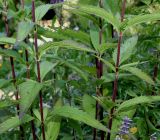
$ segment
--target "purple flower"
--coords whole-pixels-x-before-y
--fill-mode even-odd
[[[132,123],[132,120],[126,116],[126,117],[123,118],[123,120],[122,125],[121,125],[119,134],[122,135],[130,134],[129,133],[129,129]]]
[[[64,2],[64,0],[50,0],[50,3],[52,4],[61,3],[59,2]]]

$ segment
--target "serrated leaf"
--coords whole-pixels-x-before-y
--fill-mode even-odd
[[[133,107],[139,104],[144,104],[149,103],[156,102],[160,101],[160,96],[139,96],[141,97],[136,97],[132,99],[125,101],[119,106],[116,112],[118,112],[122,111],[126,109],[130,109],[128,108]]]
[[[112,64],[108,61],[107,61],[104,59],[97,56],[96,57],[100,60],[106,65],[113,71],[115,72],[116,71],[114,65]]]
[[[34,23],[30,21],[23,21],[19,23],[18,26],[17,38],[17,42],[21,42],[22,41],[26,38],[33,28],[34,27]]]
[[[77,66],[75,65],[77,64],[72,64],[73,62],[72,63],[67,61],[62,60],[64,59],[57,58],[62,64],[74,70],[75,71],[83,78],[84,78],[87,82],[88,78],[84,71],[82,70]]]
[[[51,119],[51,121],[47,123],[47,134],[46,132],[47,136],[47,139],[50,140],[57,140],[57,138],[59,134],[61,123],[61,117],[55,117],[55,119],[54,117],[52,121]],[[61,98],[56,102],[55,107],[60,107],[64,104],[63,103]]]
[[[62,3],[58,3],[60,4],[49,4],[41,5],[36,8],[35,13],[36,21],[37,21],[41,20],[46,13],[52,8],[58,7],[62,5]]]
[[[123,67],[119,69],[127,71],[133,74],[134,75],[135,75],[146,82],[150,84],[154,85],[154,82],[150,76],[149,76],[141,70],[137,68],[133,67]]]
[[[97,52],[99,45],[99,30],[98,32],[95,28],[91,28],[90,31],[90,35],[93,46]]]
[[[16,60],[24,64],[25,64],[25,62],[17,52],[13,50],[8,49],[4,49],[0,48],[0,54],[6,56],[15,58]]]
[[[25,115],[21,121],[18,116],[14,117],[11,118],[7,120],[0,124],[0,134],[1,134],[7,131],[12,128],[18,127],[20,125],[28,122],[34,119],[32,118],[34,117],[28,116],[30,115]]]
[[[5,37],[0,37],[0,44],[3,44],[1,45],[6,44],[12,44],[12,45],[16,43],[16,39],[15,38]]]
[[[5,107],[13,106],[19,103],[17,101],[5,100],[0,100],[0,109],[7,108]]]
[[[138,38],[139,37],[135,36],[133,37],[132,37],[126,40],[125,41],[121,46],[120,57],[120,64],[121,64],[127,60],[133,53],[134,48],[137,43],[138,39]],[[114,51],[112,56],[115,63],[116,65],[117,57],[117,47]]]
[[[74,11],[75,9],[74,9],[75,7],[78,12],[79,11],[89,14],[97,16],[102,18],[113,25],[117,31],[119,31],[120,21],[118,20],[110,13],[101,8],[95,6],[87,5],[77,5],[79,6],[73,5],[75,6],[71,5],[73,8]]]
[[[138,62],[135,62],[131,63],[125,64],[119,67],[122,68],[122,69],[126,67],[131,67],[136,66],[140,63]]]
[[[91,117],[95,118],[95,113],[96,109],[95,111],[96,104],[96,100],[92,97],[86,94],[83,96],[82,102],[83,110],[89,114],[90,114]]]
[[[95,51],[89,48],[88,48],[85,46],[81,44],[74,41],[68,40],[66,41],[54,42],[50,42],[43,44],[45,45],[40,46],[39,51],[42,57],[42,54],[44,54],[44,52],[50,49],[56,48],[59,47],[57,48],[71,49],[80,51],[91,52],[95,53]]]
[[[1,89],[8,85],[11,81],[12,80],[0,79],[0,89]]]
[[[19,101],[20,101],[20,117],[23,117],[24,113],[27,112],[27,111],[30,107],[32,103],[33,103],[37,96],[39,92],[42,88],[43,86],[42,84],[32,80],[27,80],[27,81],[23,83],[18,86],[20,95],[21,97]]]
[[[57,64],[58,63],[53,63],[46,61],[44,61],[41,63],[40,64],[41,74],[40,72],[41,76],[41,80],[43,81],[43,80],[49,71],[51,71]],[[35,66],[35,72],[37,76],[37,66]]]
[[[109,131],[106,127],[107,126],[102,125],[101,123],[90,116],[90,115],[83,111],[76,108],[75,108],[68,106],[65,106],[61,107],[55,108],[53,112],[52,111],[53,116],[59,116],[68,118],[82,122],[90,126],[106,132]]]
[[[133,26],[134,25],[136,25],[142,23],[151,22],[160,20],[160,14],[158,13],[154,13],[152,14],[138,15],[134,17],[133,17],[127,21],[122,22],[121,26],[123,26],[124,27],[125,25],[125,30],[124,31]]]
[[[68,37],[66,38],[70,38],[81,42],[87,45],[90,45],[90,38],[88,34],[84,32],[80,31],[76,31],[69,29],[64,29],[62,30],[61,28],[59,31],[58,29],[58,34],[63,34],[61,35]]]

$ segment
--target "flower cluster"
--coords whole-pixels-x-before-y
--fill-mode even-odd
[[[123,120],[120,130],[119,134],[122,135],[124,135],[129,134],[129,130],[131,126],[132,122],[132,120],[126,116],[126,117],[123,118]]]

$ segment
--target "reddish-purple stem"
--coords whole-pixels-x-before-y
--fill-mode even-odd
[[[30,79],[30,73],[29,60],[29,56],[27,48],[25,51],[26,63],[26,69],[27,67],[26,75],[27,79]],[[36,140],[36,135],[34,122],[32,119],[31,123],[31,127],[33,140]],[[24,9],[24,0],[21,0],[21,5],[23,11]],[[30,109],[31,115],[33,118],[33,112],[32,108]]]
[[[38,77],[37,78],[38,82],[41,82],[40,69],[40,63],[38,53],[38,47],[37,38],[38,40],[37,35],[37,30],[35,27],[34,36],[34,43],[36,55],[37,70],[37,73]],[[47,139],[45,137],[44,119],[43,110],[43,104],[42,91],[40,91],[39,96],[40,107],[41,121],[42,134],[43,140]],[[36,1],[32,0],[32,21],[35,22],[35,2]]]
[[[10,57],[11,70],[12,72],[13,83],[16,89],[16,96],[15,94],[16,97],[17,102],[19,99],[18,88],[16,84],[16,77],[14,65],[14,58],[12,57]],[[9,37],[9,26],[7,16],[6,15],[4,16],[5,28],[6,36]],[[21,140],[24,140],[24,131],[22,126],[20,125],[19,127],[20,131],[21,135],[20,133],[21,137]],[[4,11],[7,12],[7,4],[5,0],[4,3]],[[20,109],[19,104],[17,104],[17,113],[19,116],[19,111]]]
[[[120,32],[118,40],[117,51],[117,59],[115,69],[116,67],[115,78],[113,88],[112,101],[115,102],[117,96],[118,86],[118,82],[119,70],[120,56],[121,45],[122,37],[123,36],[122,32]],[[123,22],[124,18],[126,4],[126,0],[124,0],[122,4],[121,18],[121,22]],[[108,127],[111,131],[112,125],[112,121],[113,121],[112,117],[113,119],[114,108],[112,108],[110,112],[110,116],[109,125]],[[107,138],[107,140],[110,140],[110,133],[108,133]]]
[[[97,78],[100,79],[103,74],[103,65],[102,61],[101,61],[96,58],[96,66],[97,74]],[[96,111],[95,118],[98,119],[102,120],[103,118],[103,108],[99,106],[98,101],[96,101]],[[99,22],[100,29],[99,34],[99,44],[102,44],[102,38],[103,32],[102,25],[103,27],[102,23],[102,19],[100,17]],[[98,86],[96,92],[97,96],[101,96],[103,95],[103,91],[101,86],[100,89]],[[97,138],[97,129],[94,129],[93,132],[93,140],[96,140]],[[99,7],[101,8],[103,7],[102,0],[99,0]],[[104,133],[105,132],[101,131],[101,140],[104,140]]]

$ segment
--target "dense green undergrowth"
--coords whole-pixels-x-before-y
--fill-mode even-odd
[[[52,1],[52,4],[46,1],[23,0],[19,1],[9,0],[0,0],[0,78],[0,140],[93,140],[151,140],[160,140],[160,75],[159,71],[160,51],[160,38],[159,34],[160,28],[159,24],[160,16],[160,4],[159,0],[99,0]]]

